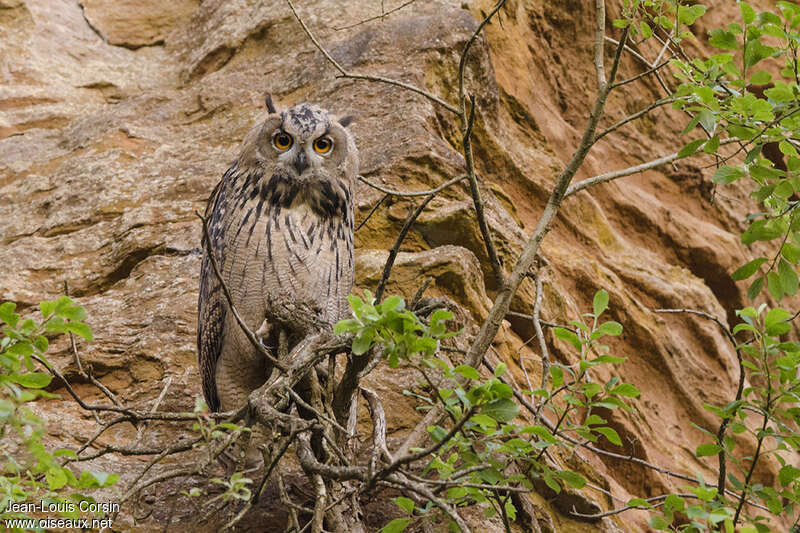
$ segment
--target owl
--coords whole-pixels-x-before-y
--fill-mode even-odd
[[[344,316],[354,276],[353,222],[354,208],[353,196],[358,170],[358,156],[354,139],[348,128],[351,116],[339,119],[315,105],[304,103],[278,113],[267,96],[268,117],[245,137],[239,155],[211,194],[206,211],[210,247],[217,259],[223,280],[230,292],[234,306],[249,329],[259,334],[264,345],[276,355],[283,324],[269,323],[270,310],[285,304],[298,304],[315,310],[322,323],[333,325]],[[232,314],[208,255],[208,246],[204,245],[200,281],[198,320],[198,356],[204,396],[211,410],[220,411],[236,410],[245,404],[250,393],[265,383],[272,369],[271,363],[250,343]],[[303,331],[283,331],[289,349],[303,338]]]

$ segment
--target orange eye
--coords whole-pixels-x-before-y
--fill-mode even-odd
[[[292,137],[288,134],[284,132],[278,132],[273,138],[273,143],[276,148],[280,150],[284,151],[288,149],[292,146],[293,142]]]
[[[333,146],[333,141],[328,137],[322,137],[315,140],[313,145],[316,152],[323,154],[330,152]]]

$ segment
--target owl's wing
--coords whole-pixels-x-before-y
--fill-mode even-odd
[[[197,331],[198,359],[204,396],[211,411],[219,411],[220,403],[216,383],[216,368],[223,344],[224,327],[227,311],[227,302],[207,251],[208,247],[203,237],[203,256],[200,277],[200,284],[198,308],[198,326]],[[220,263],[221,241],[221,225],[225,207],[224,177],[215,188],[211,195],[205,212],[210,238],[210,248],[214,251],[218,264]]]

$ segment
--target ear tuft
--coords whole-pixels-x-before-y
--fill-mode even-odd
[[[343,126],[343,127],[347,127],[354,121],[355,117],[352,115],[348,115],[338,119],[339,124]]]
[[[273,103],[271,95],[268,92],[265,96],[265,103],[268,110],[270,114],[274,114],[277,112],[275,107]]]

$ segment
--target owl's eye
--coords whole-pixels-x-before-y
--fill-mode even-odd
[[[328,137],[320,137],[314,141],[313,145],[316,152],[323,154],[330,152],[333,146],[333,141]]]
[[[292,137],[288,134],[284,132],[278,132],[273,138],[273,143],[276,148],[280,150],[284,151],[288,149],[292,146],[293,142]]]

